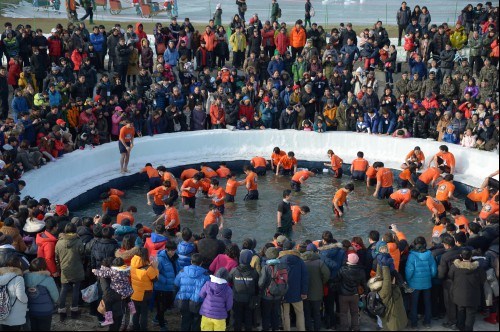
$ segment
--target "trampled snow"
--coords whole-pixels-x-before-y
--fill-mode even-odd
[[[135,139],[135,146],[132,152],[129,168],[132,172],[138,172],[148,161],[155,166],[162,165],[171,167],[203,162],[225,161],[250,159],[258,155],[269,158],[274,147],[278,146],[286,151],[294,151],[297,159],[312,161],[328,161],[327,150],[331,149],[347,163],[355,159],[357,151],[363,151],[367,160],[371,163],[382,160],[389,168],[399,169],[407,153],[416,146],[420,146],[428,161],[437,152],[441,142],[410,138],[400,139],[385,136],[340,132],[317,133],[292,130],[237,131],[219,130],[211,131],[186,132],[160,135]],[[22,178],[28,183],[21,195],[29,195],[36,198],[47,197],[53,202],[64,203],[97,186],[120,176],[118,142],[112,142],[97,147],[91,150],[78,150],[66,155],[61,159],[36,170],[26,173]],[[455,156],[457,163],[455,180],[470,186],[478,187],[487,175],[498,169],[498,154],[465,148],[455,145],[449,145],[451,151]]]

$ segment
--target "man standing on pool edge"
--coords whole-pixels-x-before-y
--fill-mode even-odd
[[[119,150],[121,155],[120,159],[121,173],[124,174],[130,172],[128,169],[128,165],[131,151],[134,145],[133,143],[135,134],[135,130],[132,121],[126,120],[124,126],[120,129],[119,138]]]

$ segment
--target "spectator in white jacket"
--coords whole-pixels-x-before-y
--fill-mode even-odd
[[[467,129],[465,132],[463,137],[461,141],[461,145],[464,147],[470,148],[474,148],[476,143],[476,137],[472,134],[472,130],[471,129]]]
[[[0,330],[7,331],[21,330],[22,326],[26,323],[26,318],[28,298],[26,292],[22,269],[21,268],[21,261],[18,255],[10,255],[6,258],[4,267],[0,267],[0,286],[4,286],[7,285],[7,289],[12,307],[11,308],[8,315],[4,320],[0,320]]]

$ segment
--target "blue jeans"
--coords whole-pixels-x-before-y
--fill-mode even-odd
[[[432,307],[431,298],[431,288],[423,290],[415,290],[411,295],[411,299],[410,322],[413,327],[417,326],[418,318],[418,308],[419,298],[421,293],[423,294],[424,302],[424,324],[430,324],[431,322],[432,310],[431,312]]]

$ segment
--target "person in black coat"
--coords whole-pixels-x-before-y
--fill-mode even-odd
[[[116,67],[115,69],[119,75],[122,82],[125,82],[129,61],[129,57],[133,49],[133,45],[125,45],[125,38],[121,37],[120,38],[115,50],[116,62]]]
[[[280,130],[287,129],[296,129],[297,127],[297,113],[292,106],[288,106],[285,110],[285,111],[281,113],[279,120],[279,128]]]
[[[113,237],[114,233],[114,229],[110,227],[104,227],[101,233],[102,237],[96,239],[91,249],[91,269],[99,269],[104,258],[110,257],[114,257],[116,250],[120,248],[117,242]]]
[[[449,328],[456,324],[457,322],[456,306],[453,300],[452,286],[452,282],[448,275],[450,268],[454,260],[460,257],[460,252],[459,248],[455,244],[455,239],[451,235],[447,234],[443,236],[442,241],[445,251],[442,255],[438,267],[438,278],[442,280],[443,284],[444,300],[446,311],[446,316],[445,323],[443,323],[443,327]]]
[[[424,139],[428,138],[429,134],[430,123],[430,119],[425,108],[422,107],[419,111],[414,120],[413,127],[413,137],[418,138],[424,138]]]
[[[452,283],[452,294],[454,303],[458,306],[457,319],[457,328],[462,331],[473,331],[473,327],[475,322],[475,316],[477,311],[477,307],[481,305],[481,300],[482,286],[486,280],[486,275],[484,270],[479,267],[479,263],[472,260],[472,252],[464,249],[461,253],[461,259],[456,259],[451,266],[448,276]]]
[[[219,229],[217,224],[211,224],[204,230],[205,238],[199,241],[197,246],[198,252],[203,258],[203,262],[201,266],[206,269],[208,269],[210,265],[217,255],[224,254],[226,246],[223,241],[217,239]]]

